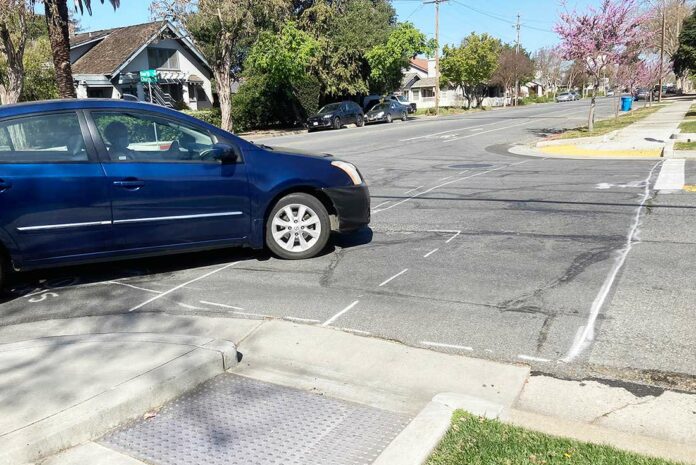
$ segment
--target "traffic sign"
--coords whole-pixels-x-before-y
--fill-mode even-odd
[[[139,76],[140,74],[140,81],[143,83],[156,83],[157,81],[157,74],[156,70],[152,69],[148,70],[140,71]]]

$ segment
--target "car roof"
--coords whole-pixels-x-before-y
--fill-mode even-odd
[[[181,117],[185,115],[180,112],[157,105],[147,103],[113,99],[103,99],[90,98],[86,99],[62,99],[38,101],[4,105],[0,105],[0,118],[18,116],[25,114],[65,110],[99,109],[134,110],[145,110],[171,116]]]

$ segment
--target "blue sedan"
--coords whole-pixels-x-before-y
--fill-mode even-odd
[[[331,230],[350,231],[366,226],[370,222],[369,191],[356,166],[323,153],[316,155],[256,145],[185,114],[154,105],[125,101],[89,99],[27,103],[0,107],[0,289],[10,269],[19,270],[235,246],[267,248],[283,259],[302,259],[316,256],[326,246]]]

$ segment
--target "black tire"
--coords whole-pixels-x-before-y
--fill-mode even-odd
[[[403,112],[402,117],[402,121],[407,121],[408,119],[407,112]]]
[[[390,113],[388,113],[386,117],[386,122],[388,123],[392,123],[393,121],[392,117]]]
[[[363,116],[362,115],[358,115],[356,119],[356,126],[358,127],[362,127],[365,125],[365,121]]]
[[[329,215],[322,202],[312,195],[304,193],[294,193],[281,198],[272,208],[267,219],[265,229],[265,239],[266,245],[271,252],[278,257],[284,259],[295,260],[311,258],[320,253],[325,247],[331,233],[331,229]],[[305,206],[312,210],[318,218],[320,227],[319,237],[313,245],[307,250],[295,252],[284,248],[274,239],[273,234],[275,227],[273,224],[273,220],[279,212],[291,205],[300,205]],[[299,230],[295,235],[302,234]],[[299,241],[299,237],[292,242]],[[292,232],[290,232],[290,238],[292,238]]]
[[[313,128],[308,128],[307,131],[309,133],[311,133],[315,131],[315,129]]]
[[[341,120],[338,116],[334,118],[332,124],[334,129],[340,129],[342,126]]]
[[[5,287],[8,281],[9,267],[7,258],[0,248],[0,296],[4,295]]]

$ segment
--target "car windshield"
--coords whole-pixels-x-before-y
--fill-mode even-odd
[[[559,94],[559,96],[567,96],[570,94],[568,93],[563,93]]]
[[[318,113],[325,113],[335,111],[339,109],[340,105],[339,103],[334,103],[326,105],[319,110]]]
[[[397,100],[400,102],[405,103],[409,102],[408,101],[405,96],[397,96]]]
[[[372,109],[372,111],[378,111],[385,110],[389,109],[389,104],[383,103],[379,104],[378,102]]]

